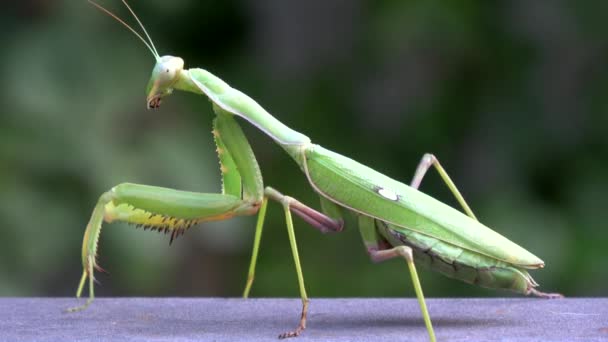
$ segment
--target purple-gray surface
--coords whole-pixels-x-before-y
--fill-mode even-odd
[[[66,314],[63,310],[80,302],[70,298],[0,298],[0,341],[220,341],[277,341],[278,334],[295,327],[299,318],[301,301],[297,299],[175,298],[99,298],[85,311]],[[493,298],[489,299],[428,299],[428,305],[438,341],[608,341],[608,298],[573,298],[550,300],[531,298]],[[310,306],[308,329],[293,342],[315,341],[426,341],[428,337],[416,299],[313,299]]]

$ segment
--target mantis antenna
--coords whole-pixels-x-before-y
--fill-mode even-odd
[[[152,40],[144,26],[138,17],[125,0],[122,0],[123,3],[127,8],[136,20],[142,29],[149,41],[157,57],[159,55],[156,49]]]
[[[116,20],[128,29],[134,34],[143,42],[153,55],[157,61],[160,57],[150,37],[145,28],[137,16],[131,8],[127,3],[126,0],[122,0],[123,3],[134,17],[144,32],[149,41],[149,43],[137,32],[130,26],[125,22],[117,16],[102,6],[95,2],[91,0],[86,0],[91,4],[108,15]]]

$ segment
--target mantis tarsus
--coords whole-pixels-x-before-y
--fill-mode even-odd
[[[140,38],[157,60],[147,87],[147,108],[159,108],[162,99],[176,89],[204,95],[210,99],[216,116],[213,122],[213,133],[221,166],[222,193],[196,193],[136,184],[120,184],[101,195],[85,231],[82,252],[83,273],[77,292],[77,298],[81,295],[86,279],[89,278],[89,298],[84,305],[69,310],[76,311],[87,307],[94,298],[94,270],[99,268],[96,261],[98,243],[102,222],[122,221],[171,234],[171,241],[192,226],[205,221],[224,220],[237,216],[258,214],[251,262],[243,296],[247,298],[253,282],[258,251],[268,199],[279,202],[283,208],[302,301],[301,319],[295,330],[280,334],[280,338],[297,336],[306,328],[308,301],[296,243],[291,214],[295,214],[322,232],[340,232],[343,228],[343,215],[355,215],[367,251],[374,262],[398,257],[406,260],[430,340],[435,341],[435,336],[417,273],[415,264],[423,264],[447,276],[484,287],[506,289],[542,297],[557,297],[561,295],[544,293],[534,289],[538,285],[526,270],[542,268],[545,264],[542,260],[479,222],[444,169],[432,154],[424,155],[409,186],[386,176],[353,160],[312,143],[308,137],[289,128],[272,116],[252,99],[207,71],[200,69],[184,69],[184,62],[180,57],[160,56],[144,27],[126,2],[122,0],[144,32],[148,41],[123,21],[99,5],[89,0],[92,4],[116,19]],[[320,212],[263,184],[261,173],[253,152],[235,117],[241,117],[268,135],[293,158],[321,200]],[[431,166],[435,168],[465,211],[466,215],[417,190],[426,172]]]

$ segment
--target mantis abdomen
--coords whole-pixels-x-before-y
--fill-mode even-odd
[[[537,284],[530,276],[527,271],[500,260],[474,252],[417,232],[408,230],[401,227],[396,227],[376,219],[376,226],[381,235],[393,246],[404,245],[412,248],[416,264],[429,268],[451,278],[457,279],[472,284],[488,288],[504,289],[526,294]]]

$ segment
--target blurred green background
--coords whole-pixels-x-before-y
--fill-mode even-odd
[[[438,157],[482,221],[545,260],[546,269],[532,272],[544,291],[558,291],[570,296],[607,296],[608,103],[608,1],[448,1],[259,1],[131,0],[132,5],[147,26],[161,54],[181,55],[189,67],[203,67],[254,98],[284,123],[330,149],[353,158],[408,184],[422,155],[430,151]],[[24,0],[6,3],[1,14],[0,215],[0,296],[73,296],[81,273],[80,248],[85,225],[99,194],[124,181],[215,193],[220,190],[219,170],[211,134],[212,107],[205,98],[180,92],[165,100],[161,110],[146,111],[144,89],[155,60],[131,33],[83,1]],[[101,236],[99,262],[111,275],[99,274],[98,296],[240,296],[245,281],[255,224],[254,217],[198,226],[169,246],[167,236],[138,230],[122,224],[106,225]],[[297,218],[296,230],[307,288],[311,297],[356,296],[387,297],[415,296],[403,260],[371,264],[354,226],[336,235],[322,235]],[[270,204],[252,296],[298,296],[296,278],[280,206]],[[244,128],[256,153],[267,184],[318,208],[318,200],[295,164],[267,137],[243,121]],[[427,296],[507,296],[511,293],[481,289],[421,269],[422,284]],[[435,172],[430,172],[421,189],[451,205],[457,205]],[[106,0],[101,3],[134,23],[118,0]]]

